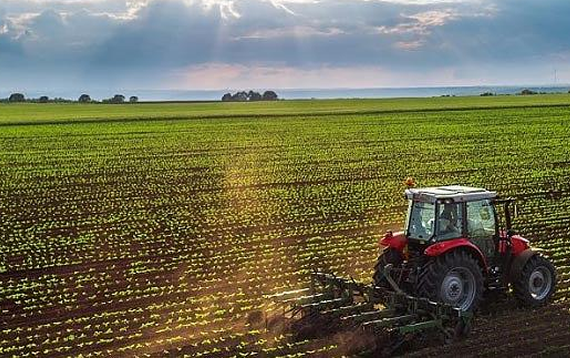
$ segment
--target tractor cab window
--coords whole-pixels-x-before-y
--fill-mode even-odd
[[[443,202],[438,204],[437,221],[437,240],[444,240],[462,237],[463,227],[463,206],[459,203],[447,203]]]
[[[435,212],[435,204],[427,202],[422,202],[410,201],[408,215],[407,236],[412,239],[424,240],[428,240],[432,237],[434,232]]]
[[[495,245],[494,239],[496,235],[496,218],[492,203],[488,200],[480,200],[480,201],[467,202],[467,223],[468,235],[471,241],[475,243],[487,257],[491,257],[494,253]]]
[[[495,236],[495,231],[496,225],[493,207],[489,200],[479,200],[481,201],[468,202],[467,205],[468,232],[470,237],[476,238],[493,237]]]

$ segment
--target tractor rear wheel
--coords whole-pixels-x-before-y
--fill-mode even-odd
[[[373,281],[376,286],[380,287],[391,288],[389,283],[384,274],[384,269],[386,265],[391,264],[395,267],[397,267],[401,265],[403,261],[403,257],[400,251],[393,248],[385,248],[379,257],[375,266],[375,271],[373,277]]]
[[[463,250],[456,250],[455,251],[430,259],[422,269],[418,279],[417,291],[419,296],[428,298],[434,301],[447,303],[464,311],[472,311],[476,310],[481,300],[483,291],[483,275],[481,269],[477,260]]]
[[[544,257],[539,255],[533,255],[527,262],[520,273],[519,277],[515,277],[512,285],[515,297],[524,305],[530,307],[538,307],[548,302],[554,292],[556,283],[556,272],[551,262]]]

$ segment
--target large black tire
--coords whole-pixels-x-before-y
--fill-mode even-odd
[[[400,251],[392,248],[387,248],[382,251],[379,257],[375,266],[375,271],[373,277],[374,286],[389,288],[391,287],[383,272],[386,265],[391,263],[395,267],[399,267],[403,261],[403,257]]]
[[[448,303],[465,311],[475,311],[478,307],[481,301],[484,287],[482,270],[477,260],[470,254],[462,250],[455,250],[451,252],[431,259],[424,265],[418,279],[417,293],[421,297],[426,297],[433,301]]]
[[[556,270],[550,261],[544,257],[537,254],[529,258],[518,277],[513,278],[512,286],[514,295],[523,306],[532,307],[538,307],[547,303],[554,293],[556,284]]]

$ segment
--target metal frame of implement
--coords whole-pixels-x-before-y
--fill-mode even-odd
[[[393,290],[357,282],[352,279],[341,278],[329,273],[317,272],[312,273],[310,288],[285,292],[271,296],[276,301],[289,307],[284,315],[291,319],[296,317],[322,319],[329,321],[331,326],[336,325],[352,328],[359,326],[374,333],[387,332],[395,333],[403,337],[430,330],[442,333],[445,340],[452,340],[466,334],[470,327],[472,316],[471,312],[465,312],[448,304],[431,301],[425,298],[411,296],[403,292],[391,278],[390,273],[391,268],[388,264],[384,272]]]

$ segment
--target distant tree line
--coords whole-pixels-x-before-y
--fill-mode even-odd
[[[124,95],[120,94],[116,94],[111,98],[107,99],[103,99],[102,102],[103,103],[117,104],[124,103],[126,102],[126,98]],[[131,96],[129,99],[129,103],[137,103],[139,99],[138,98],[137,96]]]
[[[540,91],[540,92],[529,89],[523,89],[522,91],[517,94],[522,95],[529,95],[544,94],[548,94],[548,92]],[[569,92],[570,94],[570,91]]]
[[[277,94],[273,91],[266,91],[262,94],[251,90],[249,92],[243,91],[239,91],[233,94],[227,93],[223,95],[221,100],[225,102],[229,102],[231,101],[235,102],[258,101],[274,101],[279,99]]]
[[[564,92],[555,92],[537,91],[530,89],[526,88],[515,94],[518,95],[529,95],[548,94],[552,94],[556,93],[560,94]],[[485,92],[480,94],[480,96],[495,96],[499,95],[497,93],[489,92]],[[503,96],[506,95],[511,95],[509,94],[502,94]],[[568,92],[570,95],[570,90]]]
[[[70,103],[74,101],[68,99],[57,97],[51,99],[47,96],[43,96],[36,98],[26,98],[24,94],[20,93],[13,93],[7,98],[0,99],[0,103],[21,103],[25,102],[32,103]]]
[[[524,89],[518,94],[523,95],[533,95],[538,94],[538,92],[528,89]]]
[[[100,102],[91,98],[89,94],[84,94],[80,95],[76,101],[68,99],[60,98],[61,97],[50,98],[47,96],[42,96],[38,98],[26,98],[24,94],[20,93],[12,93],[8,98],[0,99],[0,103],[96,103],[115,104],[126,103],[126,97],[121,94],[117,94],[110,98],[101,100]],[[136,96],[131,96],[128,100],[129,103],[137,103],[140,99]]]

